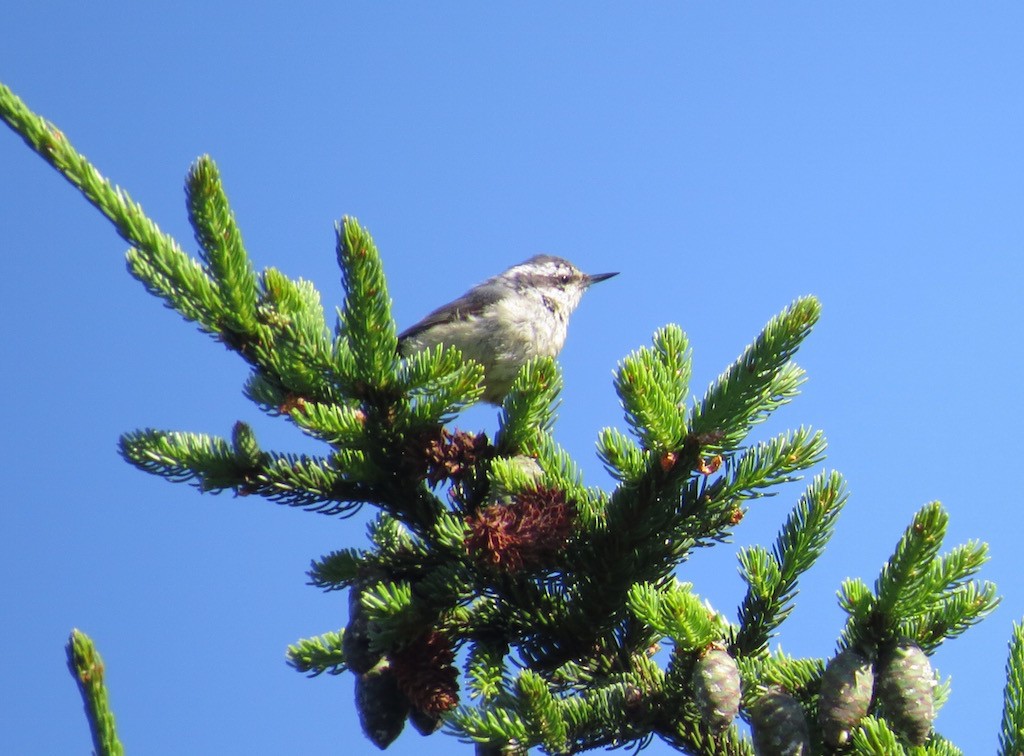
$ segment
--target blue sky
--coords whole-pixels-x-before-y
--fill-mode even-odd
[[[1024,615],[1024,517],[1013,481],[1020,470],[1024,220],[1024,8],[1018,4],[645,4],[627,12],[621,4],[328,4],[70,3],[42,3],[4,9],[0,77],[138,201],[169,232],[194,249],[180,187],[191,160],[206,152],[216,158],[254,262],[314,281],[330,308],[341,300],[333,251],[333,221],[348,213],[369,226],[382,252],[400,327],[493,273],[540,251],[567,257],[589,272],[622,271],[583,300],[562,355],[566,387],[556,435],[583,465],[589,484],[611,485],[592,450],[600,427],[624,425],[610,379],[615,363],[667,322],[679,322],[691,337],[699,393],[786,303],[807,292],[821,297],[824,317],[797,358],[810,375],[803,394],[756,437],[804,424],[823,429],[831,442],[828,464],[846,474],[852,495],[830,549],[802,584],[796,610],[777,639],[791,654],[827,656],[843,623],[833,595],[847,575],[872,581],[916,509],[939,498],[952,514],[947,548],[972,538],[989,542],[993,557],[983,576],[998,582],[1005,602],[989,620],[939,650],[932,661],[954,685],[937,727],[970,754],[995,748],[1010,625]],[[372,753],[354,720],[351,676],[305,680],[282,661],[287,643],[344,625],[345,599],[304,585],[309,559],[364,540],[363,519],[343,521],[167,483],[126,466],[114,451],[119,433],[146,426],[226,434],[237,419],[252,423],[267,448],[313,449],[293,428],[264,417],[240,395],[244,365],[148,296],[124,271],[124,244],[100,215],[10,132],[0,129],[0,238],[5,431],[0,438],[5,465],[0,640],[6,652],[0,724],[10,753],[82,753],[91,747],[76,690],[64,666],[62,644],[75,625],[93,635],[104,657],[122,738],[134,753]],[[680,574],[730,617],[743,594],[734,556],[739,544],[768,543],[801,491],[754,503],[734,542],[693,556]],[[459,752],[454,740],[405,732],[389,751],[397,755]],[[494,430],[495,412],[477,408],[459,423]]]

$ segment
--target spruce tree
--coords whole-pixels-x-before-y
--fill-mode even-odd
[[[685,332],[669,324],[620,362],[614,382],[629,430],[603,429],[596,451],[617,484],[612,492],[589,486],[553,433],[561,376],[553,359],[536,359],[523,369],[502,405],[495,439],[455,426],[461,411],[481,397],[481,367],[442,347],[401,359],[380,256],[367,230],[350,217],[338,224],[336,251],[346,297],[331,325],[314,287],[271,268],[257,273],[247,255],[214,162],[202,156],[186,176],[188,211],[200,251],[193,259],[73,148],[64,135],[0,84],[0,117],[105,215],[129,244],[128,269],[153,295],[240,356],[252,369],[243,391],[263,412],[289,421],[324,445],[318,456],[263,449],[250,426],[240,421],[222,437],[152,428],[125,433],[119,443],[123,458],[142,470],[168,479],[341,516],[367,506],[377,509],[367,544],[347,545],[312,562],[311,583],[329,593],[347,590],[348,623],[290,646],[289,663],[302,674],[355,674],[357,708],[367,739],[384,749],[410,724],[425,736],[441,730],[474,745],[479,754],[569,753],[659,739],[688,754],[961,753],[931,727],[949,692],[931,669],[929,655],[991,612],[998,600],[993,584],[975,578],[987,558],[986,545],[974,541],[942,552],[948,516],[938,503],[927,504],[914,516],[872,585],[853,577],[840,587],[839,600],[848,617],[830,659],[791,657],[768,646],[793,608],[800,578],[824,551],[848,496],[842,476],[833,470],[814,474],[770,545],[748,547],[738,555],[747,592],[735,617],[711,606],[679,568],[694,549],[716,546],[741,525],[748,504],[823,463],[823,433],[802,427],[760,442],[750,438],[753,428],[796,397],[805,374],[792,359],[821,313],[817,299],[802,297],[779,312],[699,399],[690,395],[691,354]],[[75,630],[68,644],[69,665],[82,691],[97,753],[121,753],[97,655],[87,637]],[[1024,630],[1015,626],[1008,662],[1000,747],[1006,756],[1024,751]]]

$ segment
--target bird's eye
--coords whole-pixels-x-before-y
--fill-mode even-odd
[[[568,284],[572,279],[572,274],[563,274],[558,278],[562,284]]]

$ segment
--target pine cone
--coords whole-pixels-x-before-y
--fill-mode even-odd
[[[413,439],[410,445],[411,454],[406,457],[415,461],[416,466],[420,466],[429,484],[433,487],[445,479],[458,480],[467,474],[479,461],[492,457],[494,452],[485,434],[481,433],[475,435],[465,431],[457,431],[453,434],[446,429],[440,429],[439,433]]]
[[[440,632],[432,630],[412,641],[408,645],[389,654],[391,667],[399,688],[415,709],[426,715],[438,716],[458,705],[458,672],[454,665],[454,652],[448,639]]]
[[[498,503],[482,508],[465,518],[469,531],[465,543],[467,552],[480,562],[508,572],[515,572],[525,567],[547,567],[552,565],[570,535],[576,513],[575,506],[567,501],[564,492],[553,488],[540,487],[518,493],[511,503]]]
[[[433,734],[441,727],[444,721],[440,715],[424,712],[412,706],[409,713],[408,720],[421,735],[426,736]]]
[[[357,677],[355,689],[356,707],[364,734],[374,745],[383,750],[395,740],[402,731],[410,708],[408,701],[400,691],[390,668],[382,667],[370,673]]]
[[[795,698],[780,688],[775,687],[768,690],[755,704],[750,712],[755,753],[759,756],[810,756],[811,750],[808,725],[803,708]]]
[[[853,648],[847,648],[832,659],[828,664],[821,680],[820,696],[818,708],[818,720],[825,742],[834,748],[847,743],[852,729],[867,715],[871,702],[874,677],[872,666],[866,657]]]
[[[900,643],[886,656],[878,675],[878,697],[884,709],[883,714],[894,730],[905,736],[912,744],[921,745],[928,739],[935,715],[933,692],[935,678],[928,658],[919,646],[912,642],[906,641]]]
[[[738,713],[741,693],[739,670],[736,661],[723,649],[713,646],[704,652],[695,665],[692,677],[692,684],[695,700],[704,725],[713,733],[718,734],[728,728]]]
[[[346,663],[351,670],[357,674],[365,674],[375,667],[382,657],[381,653],[370,649],[369,620],[360,600],[364,585],[357,584],[350,589],[349,598],[349,620],[342,638],[342,648]]]

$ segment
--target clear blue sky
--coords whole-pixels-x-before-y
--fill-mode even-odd
[[[315,281],[329,307],[340,302],[331,224],[346,213],[367,224],[381,247],[401,327],[480,280],[538,251],[565,256],[590,272],[623,272],[590,293],[575,317],[562,361],[566,384],[557,437],[583,463],[589,484],[611,484],[592,451],[599,428],[623,423],[610,378],[617,361],[667,322],[680,322],[692,339],[699,393],[742,350],[769,317],[802,293],[820,296],[825,315],[797,360],[810,372],[805,394],[758,436],[806,423],[827,432],[830,465],[847,475],[852,496],[830,550],[803,583],[796,610],[778,639],[792,655],[829,655],[843,620],[833,594],[847,575],[872,581],[915,510],[939,498],[952,514],[947,548],[974,537],[991,544],[993,559],[983,575],[998,582],[1005,603],[988,621],[940,649],[933,662],[954,684],[938,728],[971,754],[994,751],[1011,622],[1024,616],[1024,515],[1015,481],[1020,473],[1024,212],[1024,7],[1019,4],[644,4],[626,13],[622,4],[295,4],[283,11],[253,3],[13,3],[1,13],[0,78],[49,119],[186,247],[193,248],[180,188],[190,161],[204,152],[215,156],[255,262]],[[345,624],[345,599],[304,585],[309,559],[364,540],[363,520],[337,520],[248,498],[208,497],[129,468],[114,452],[119,433],[145,426],[226,434],[238,418],[252,423],[268,448],[310,449],[296,430],[262,416],[239,393],[246,373],[240,361],[161,306],[124,272],[124,244],[106,221],[11,133],[0,128],[0,224],[4,419],[0,642],[5,650],[0,725],[9,754],[88,753],[87,728],[61,646],[74,625],[94,635],[105,658],[121,735],[132,754],[321,754],[374,752],[355,724],[351,676],[307,680],[283,664],[286,644]],[[734,544],[696,554],[680,574],[731,617],[743,593],[734,558],[738,544],[770,541],[802,488],[754,504]],[[390,752],[421,755],[469,752],[441,734],[425,740],[408,729]],[[494,429],[495,412],[475,409],[462,424]]]

